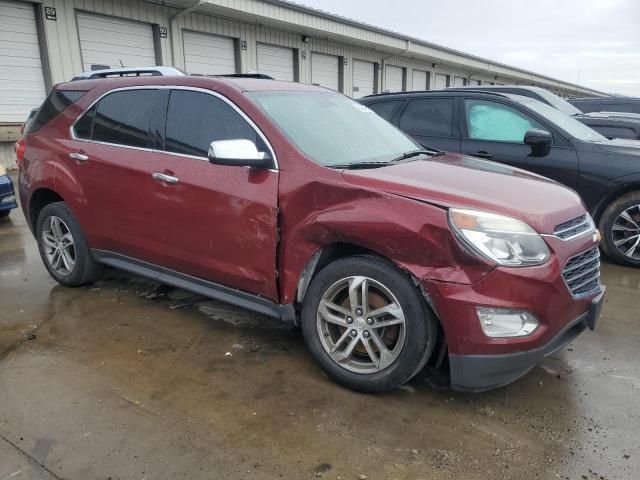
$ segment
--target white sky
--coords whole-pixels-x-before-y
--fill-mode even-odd
[[[640,97],[640,0],[367,0],[296,0],[299,3],[445,46],[574,83],[579,79],[579,84],[603,91]]]

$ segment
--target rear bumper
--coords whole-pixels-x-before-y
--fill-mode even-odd
[[[541,347],[529,350],[512,353],[495,355],[461,355],[449,354],[451,384],[451,388],[458,391],[471,392],[481,392],[506,385],[520,378],[533,368],[539,361],[561,349],[574,340],[587,328],[594,329],[602,306],[605,288],[602,286],[602,291],[593,299],[587,312],[586,312],[570,323],[549,342]]]

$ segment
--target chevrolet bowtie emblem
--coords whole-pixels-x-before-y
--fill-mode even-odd
[[[593,241],[596,243],[600,242],[602,237],[601,238],[601,234],[599,230],[596,230],[594,234],[593,235]]]

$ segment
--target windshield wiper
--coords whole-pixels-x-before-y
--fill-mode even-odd
[[[352,169],[350,170],[358,169],[379,168],[390,165],[390,162],[360,162],[358,163],[348,164],[326,165],[330,168],[339,169]]]
[[[439,150],[431,149],[421,149],[407,152],[391,160],[390,163],[398,162],[421,155],[427,155],[431,157],[442,155],[445,153]]]

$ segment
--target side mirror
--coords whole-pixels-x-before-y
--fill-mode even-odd
[[[208,152],[208,158],[210,163],[219,165],[236,166],[246,166],[254,168],[271,168],[273,163],[270,155],[265,152],[259,152],[256,146],[252,141],[245,139],[235,139],[231,140],[223,140],[211,142]]]
[[[547,147],[551,146],[552,140],[552,136],[550,132],[544,130],[536,129],[530,129],[525,133],[524,140],[524,144],[534,147]]]

